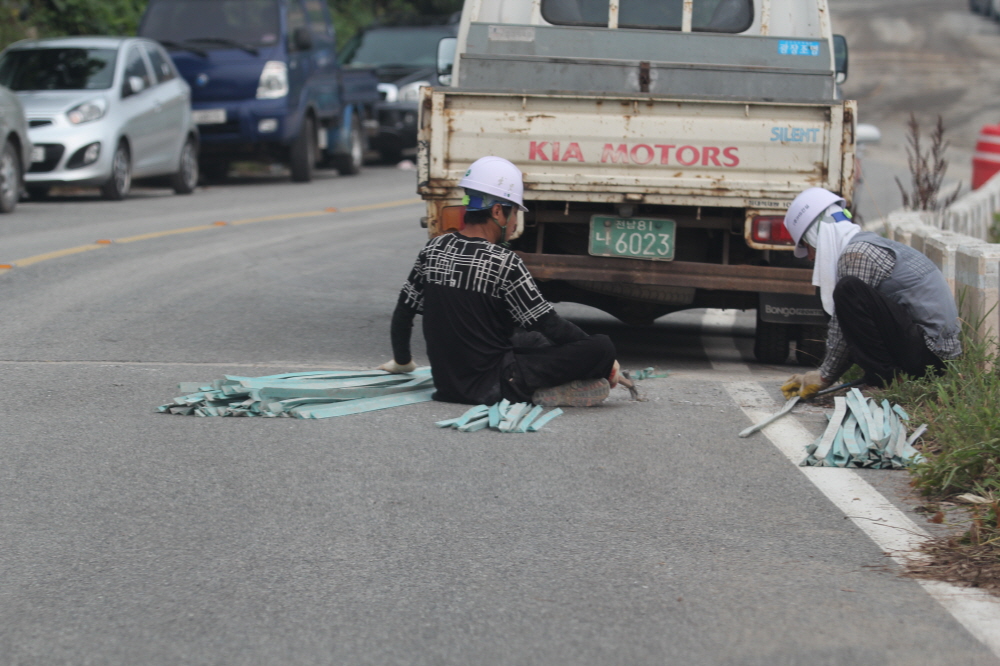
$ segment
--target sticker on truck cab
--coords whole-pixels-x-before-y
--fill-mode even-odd
[[[786,55],[819,56],[820,52],[820,42],[789,40],[779,40],[778,45],[778,54]]]

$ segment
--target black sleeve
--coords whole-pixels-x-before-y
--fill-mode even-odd
[[[584,331],[574,324],[558,315],[554,310],[550,310],[535,322],[527,326],[527,330],[539,332],[555,344],[564,344],[581,340],[589,337]]]
[[[408,295],[404,292],[400,296],[392,317],[390,333],[394,361],[403,366],[412,360],[410,345],[413,322],[417,311],[405,303]]]

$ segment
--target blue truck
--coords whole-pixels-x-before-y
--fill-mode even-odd
[[[192,89],[192,112],[200,133],[199,165],[206,179],[224,178],[233,160],[279,161],[289,165],[292,181],[309,182],[316,166],[331,166],[346,176],[360,172],[368,141],[368,131],[375,131],[374,106],[379,100],[378,81],[373,70],[342,69],[337,65],[335,34],[326,0],[150,0],[140,25],[139,35],[160,41],[170,52],[173,61]]]

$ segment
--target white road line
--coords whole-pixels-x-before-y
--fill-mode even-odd
[[[702,316],[701,327],[703,333],[701,337],[702,344],[714,370],[731,374],[746,376],[751,374],[748,366],[744,363],[740,354],[733,341],[733,331],[739,311],[733,309],[723,310],[709,308]]]
[[[917,557],[917,547],[929,535],[852,469],[798,467],[805,455],[805,446],[816,439],[817,434],[812,433],[791,415],[765,428],[762,432],[810,481],[887,554],[902,565],[908,557]],[[715,328],[717,332],[702,335],[702,342],[714,370],[725,372],[729,381],[723,381],[723,385],[734,401],[755,424],[779,410],[780,406],[760,384],[749,380],[749,367],[733,360],[741,358],[730,335],[724,337],[723,330],[731,333],[738,312],[731,310],[723,311],[710,309],[702,316],[703,332]],[[1000,658],[1000,601],[988,593],[943,582],[916,579],[918,583],[979,641]],[[743,381],[732,379],[740,376],[748,378]]]
[[[886,553],[902,565],[908,557],[914,557],[919,545],[928,534],[855,472],[849,469],[808,467],[798,467],[807,478]],[[918,583],[947,610],[976,638],[987,646],[996,656],[1000,658],[1000,601],[986,592],[935,581],[918,580]],[[797,467],[805,456],[805,446],[817,438],[791,415],[769,426],[762,433]],[[728,383],[724,385],[733,399],[755,424],[781,408],[763,387],[754,381]]]

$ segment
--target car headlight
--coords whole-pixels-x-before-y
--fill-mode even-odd
[[[80,104],[66,113],[67,117],[70,122],[75,125],[95,121],[103,117],[107,109],[107,104],[105,100],[98,98]]]
[[[259,80],[258,87],[256,95],[257,99],[276,99],[284,97],[288,94],[289,90],[286,64],[281,61],[268,61],[265,64]]]
[[[430,86],[430,81],[417,81],[405,85],[400,88],[398,96],[399,101],[412,102],[419,102],[420,88]]]

